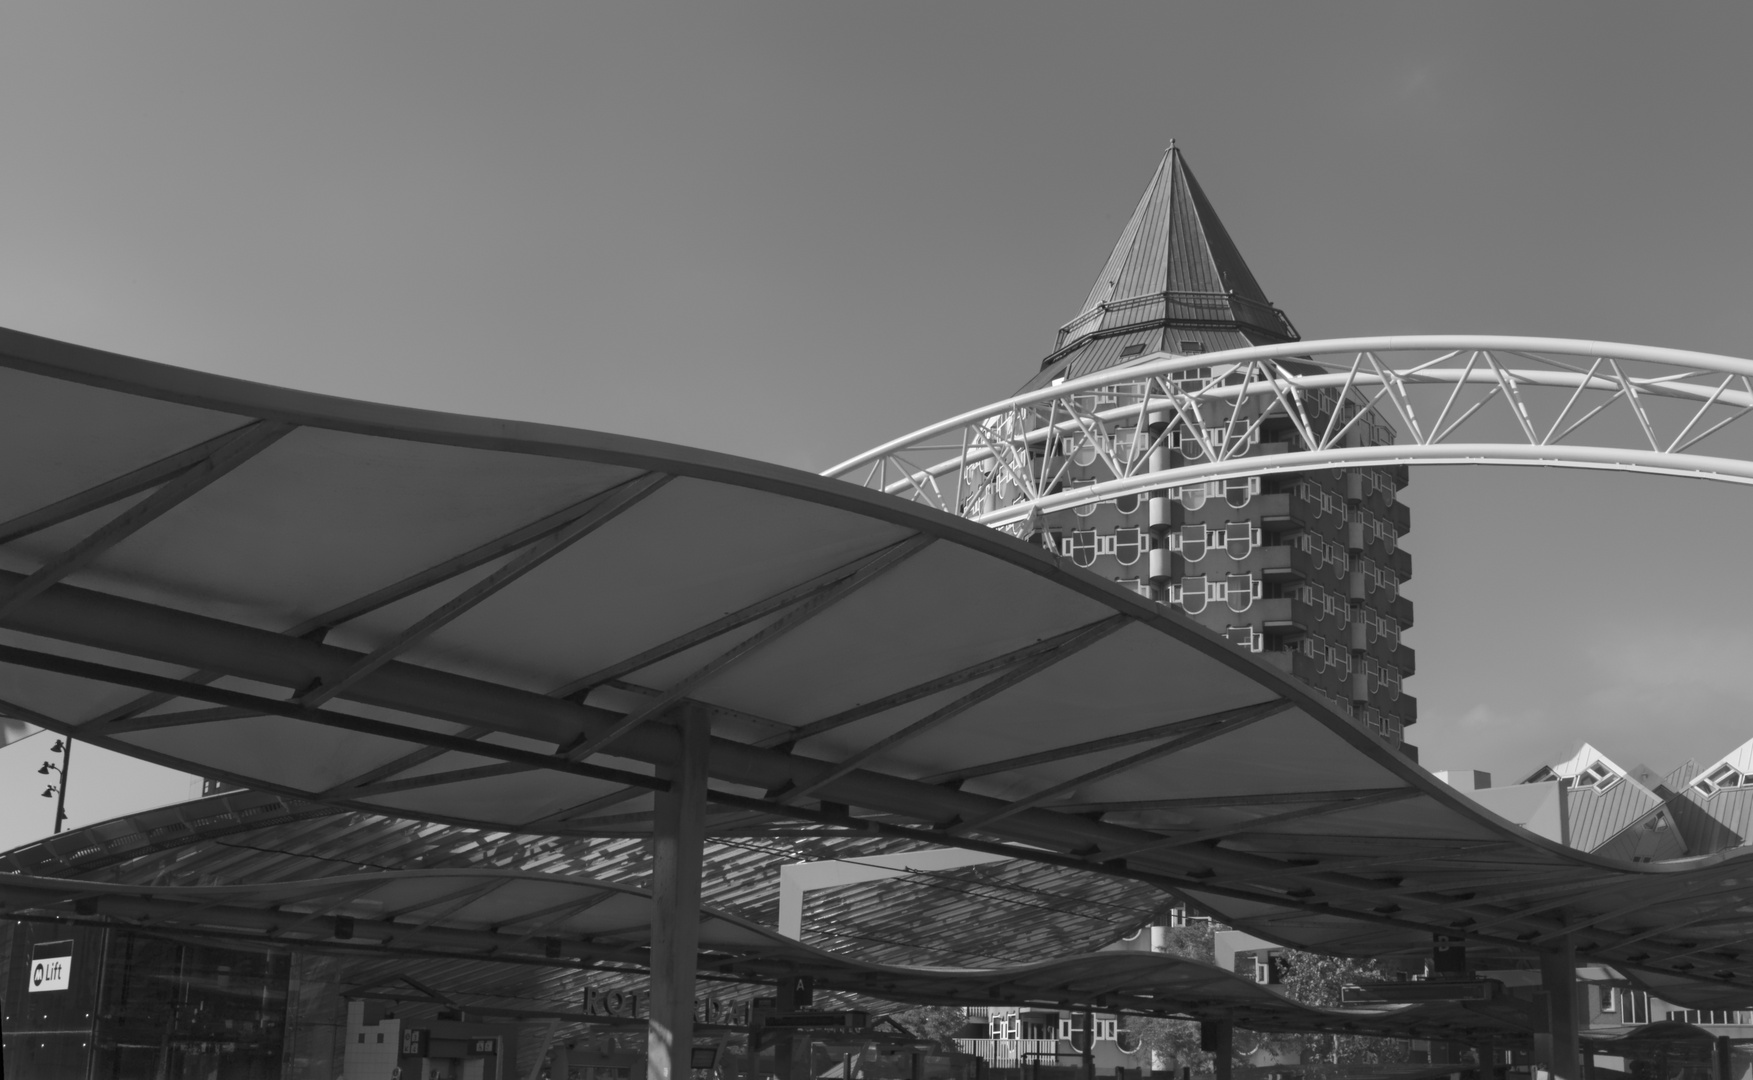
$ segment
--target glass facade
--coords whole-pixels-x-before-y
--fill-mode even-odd
[[[5,928],[4,1050],[5,1075],[41,1080],[278,1080],[282,1073],[290,963],[287,955],[157,938],[128,930],[16,921]],[[32,949],[59,940],[72,940],[71,977],[65,991],[29,992]]]

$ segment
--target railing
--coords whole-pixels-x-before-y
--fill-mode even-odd
[[[1005,1068],[1021,1067],[1025,1055],[1052,1055],[1058,1052],[1058,1041],[1049,1039],[956,1039],[957,1049],[961,1052],[979,1057],[994,1067]]]
[[[1560,339],[1460,336],[1358,338],[1264,346],[1191,356],[1161,354],[968,411],[852,458],[825,473],[1020,534],[1030,533],[1039,515],[1142,493],[1173,493],[1184,486],[1276,473],[1420,463],[1549,465],[1690,476],[1753,484],[1753,448],[1708,458],[1692,451],[1706,438],[1734,450],[1718,433],[1753,409],[1753,361],[1643,346]]]

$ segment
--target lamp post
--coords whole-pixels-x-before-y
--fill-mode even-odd
[[[51,750],[62,754],[62,763],[58,766],[46,761],[39,767],[38,774],[47,776],[52,772],[58,774],[59,783],[47,785],[42,797],[57,797],[57,802],[54,833],[61,832],[66,818],[65,799],[68,772],[70,767],[71,738],[56,739]]]

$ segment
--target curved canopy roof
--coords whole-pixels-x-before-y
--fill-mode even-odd
[[[560,966],[610,972],[638,972],[647,965],[653,900],[642,890],[576,876],[497,870],[420,870],[336,875],[292,881],[208,886],[127,885],[11,874],[0,876],[0,903],[15,912],[124,923],[156,933],[357,955],[474,961],[478,964]],[[893,1002],[1079,1006],[1229,1020],[1259,1031],[1341,1030],[1393,1035],[1478,1033],[1524,1034],[1530,1029],[1518,1010],[1480,1014],[1441,1005],[1335,1009],[1304,1006],[1252,981],[1199,960],[1147,952],[1099,952],[1067,956],[1006,968],[909,967],[858,961],[813,948],[728,914],[704,911],[700,923],[700,967],[724,977],[770,983],[788,976],[811,975],[819,988]]]
[[[576,838],[492,832],[335,808],[246,790],[151,810],[52,836],[0,855],[0,872],[123,885],[265,884],[376,870],[500,870],[586,876],[607,883],[645,887],[652,871],[651,845],[640,837]],[[1100,949],[1160,919],[1168,898],[1152,885],[1018,859],[952,869],[914,870],[899,876],[817,889],[804,895],[801,940],[837,954],[891,965],[993,967]],[[780,868],[788,863],[834,861],[855,864],[868,857],[922,848],[917,842],[801,824],[709,838],[703,854],[702,902],[711,909],[768,927],[778,924]]]
[[[297,393],[171,368],[6,331],[0,340],[0,710],[122,752],[287,795],[458,824],[562,835],[610,835],[647,829],[656,769],[676,755],[675,709],[711,717],[712,828],[729,829],[794,818],[989,850],[1173,888],[1274,939],[1360,954],[1421,950],[1439,929],[1494,949],[1525,949],[1570,930],[1589,959],[1694,977],[1698,1002],[1753,999],[1753,960],[1740,953],[1741,916],[1723,913],[1733,861],[1638,867],[1565,850],[1482,811],[1295,682],[1176,614],[1004,535],[879,494],[770,465],[621,436],[407,410]],[[1686,932],[1649,920],[1670,899]]]

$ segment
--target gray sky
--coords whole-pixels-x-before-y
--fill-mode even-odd
[[[1081,302],[1169,138],[1176,139],[1268,293],[1309,338],[1397,332],[1488,332],[1590,337],[1753,355],[1750,99],[1753,10],[1744,5],[1486,4],[1272,5],[354,3],[62,3],[0,6],[0,324],[166,362],[347,396],[628,432],[819,469],[885,438],[1008,393],[1028,376]],[[1588,737],[1625,765],[1715,758],[1753,733],[1745,540],[1753,495],[1731,486],[1575,474],[1423,469],[1405,496],[1412,507],[1420,721],[1410,734],[1432,767],[1485,767],[1510,780]],[[102,817],[99,792],[79,800],[75,820]]]

